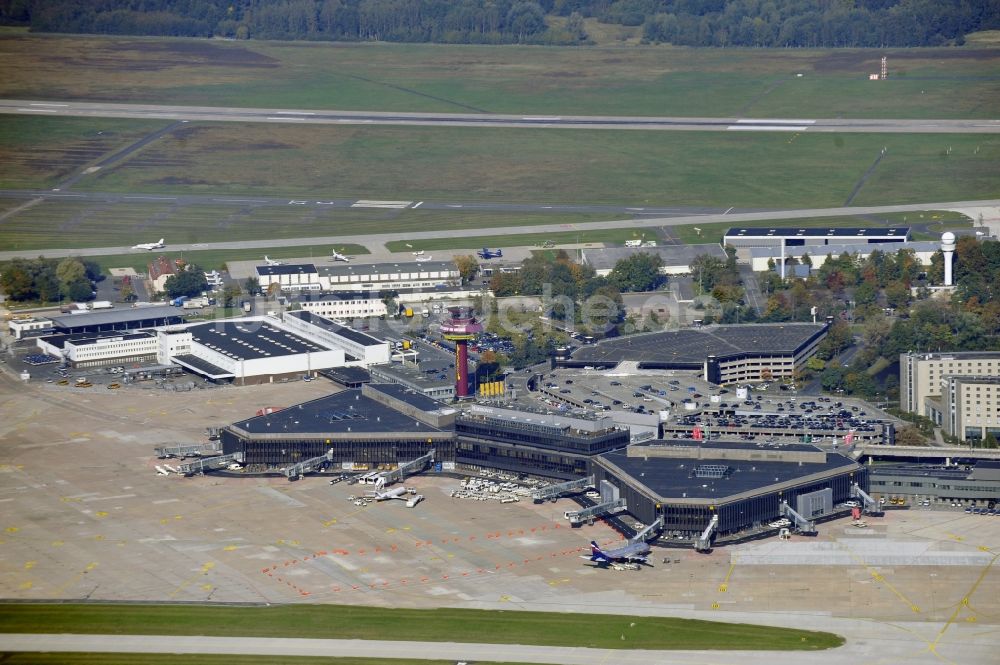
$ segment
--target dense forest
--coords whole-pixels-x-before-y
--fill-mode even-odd
[[[844,47],[927,46],[962,43],[969,32],[1000,28],[1000,3],[992,0],[322,0],[91,0],[0,0],[0,24],[29,26],[33,31],[48,32],[302,40],[474,43],[588,44],[585,18],[604,23],[640,27],[646,42],[693,46],[796,47]]]

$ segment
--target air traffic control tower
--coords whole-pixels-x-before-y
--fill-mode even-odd
[[[449,320],[441,324],[440,329],[442,334],[446,340],[455,343],[456,351],[455,369],[456,373],[455,394],[456,398],[461,399],[468,397],[469,393],[468,364],[468,342],[476,336],[476,334],[483,331],[483,327],[475,318],[471,307],[462,306],[448,308],[451,315]]]

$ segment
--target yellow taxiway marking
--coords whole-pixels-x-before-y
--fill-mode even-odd
[[[34,568],[37,564],[37,562],[35,561],[29,561],[24,564],[24,570],[30,570]]]
[[[6,533],[12,533],[10,534],[17,533],[20,529],[21,528],[14,526],[10,526],[5,528]]]
[[[222,549],[225,551],[234,551],[238,549],[239,548],[235,545],[229,545],[225,547]]]
[[[730,566],[728,571],[723,581],[718,588],[719,592],[723,592],[724,593],[728,591],[728,584],[735,567],[736,563],[734,561]]]
[[[99,564],[95,562],[90,562],[83,570],[79,571],[69,580],[52,592],[53,595],[57,597],[61,596],[66,589],[74,585],[83,579],[84,575],[96,568]]]
[[[51,546],[54,547],[60,547],[64,545],[64,541],[58,540],[56,540],[51,542]]]
[[[501,595],[499,599],[500,602],[510,602],[512,598],[508,595]]]
[[[969,590],[964,596],[961,602],[938,633],[933,642],[928,645],[928,651],[937,655],[936,648],[946,632],[957,619],[958,615],[963,607],[968,607],[970,603],[970,599],[975,593],[981,583],[994,564],[1000,556],[1000,553],[993,556],[989,563],[985,565],[983,569]]]
[[[336,518],[332,518],[330,519],[322,522],[323,526],[325,527],[329,527],[335,524],[338,522]]]
[[[911,601],[893,585],[877,570],[865,562],[863,558],[848,548],[847,550],[853,559],[866,569],[874,580],[880,583],[910,608],[913,613],[921,613],[921,608]]]
[[[107,517],[109,513],[105,511],[99,511],[94,515],[99,518]]]
[[[32,588],[33,586],[33,582],[29,581],[27,581],[19,585],[20,590],[27,590]]]
[[[212,562],[208,562],[203,564],[200,570],[191,577],[179,584],[175,590],[170,594],[170,598],[174,598],[179,593],[186,587],[192,583],[199,577],[207,575],[216,565]]]

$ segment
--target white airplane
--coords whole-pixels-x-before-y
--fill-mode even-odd
[[[168,465],[164,464],[163,466],[170,472],[178,474],[180,474],[180,471],[175,467]]]
[[[331,257],[333,261],[338,261],[349,262],[350,258],[347,256],[338,252],[335,248],[334,250],[333,248]]]
[[[156,467],[157,475],[164,476],[168,476],[169,472],[161,466],[157,465]]]
[[[278,260],[274,260],[270,259],[266,254],[264,257],[265,263],[269,266],[279,266],[284,265],[284,262]]]
[[[377,501],[383,501],[393,499],[407,500],[406,495],[410,492],[404,487],[399,487],[384,492],[376,491],[370,491],[366,493],[366,498],[373,499]]]
[[[424,250],[418,250],[411,253],[415,256],[421,256],[425,254]]]
[[[207,279],[212,280],[220,279],[221,277],[220,273],[216,270],[212,270],[204,273]]]
[[[434,256],[428,255],[426,256],[416,256],[415,259],[416,262],[427,262],[432,260]]]
[[[163,248],[165,245],[165,239],[161,238],[158,242],[150,243],[146,243],[138,244],[132,247],[132,249],[139,249],[151,251],[155,249]]]

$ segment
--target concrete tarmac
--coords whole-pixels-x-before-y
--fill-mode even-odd
[[[595,129],[674,131],[713,131],[894,133],[1000,133],[1000,120],[910,119],[816,119],[606,116],[530,115],[459,113],[412,113],[310,109],[240,108],[75,102],[62,100],[28,100],[0,99],[0,113],[28,115],[137,118],[190,121],[253,122],[287,124],[348,124],[471,127]]]

